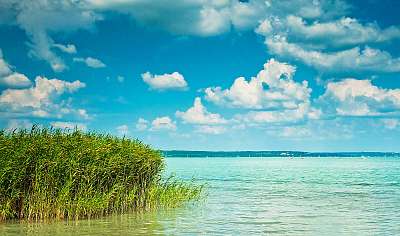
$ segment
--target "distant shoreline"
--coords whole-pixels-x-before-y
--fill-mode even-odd
[[[400,157],[400,152],[314,152],[292,151],[197,151],[175,150],[161,150],[164,157]]]

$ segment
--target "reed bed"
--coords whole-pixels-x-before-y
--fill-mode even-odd
[[[192,182],[183,182],[174,178],[164,180],[161,175],[164,167],[164,162],[161,153],[138,140],[117,137],[94,133],[85,133],[78,130],[66,130],[34,127],[30,130],[0,131],[0,220],[15,219],[41,220],[46,219],[74,219],[100,216],[115,213],[146,210],[164,207],[177,207],[191,200],[198,200],[202,192],[202,185],[196,185]]]

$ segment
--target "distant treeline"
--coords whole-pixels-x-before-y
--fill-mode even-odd
[[[195,151],[175,150],[165,151],[161,151],[165,157],[400,157],[400,153],[394,152],[313,152],[291,151]]]

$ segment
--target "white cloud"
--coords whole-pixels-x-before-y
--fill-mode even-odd
[[[330,6],[330,13],[336,12],[336,6],[343,10],[341,14],[332,14],[328,17],[326,10],[330,3],[341,1],[310,1],[311,5],[303,2],[304,6],[297,4],[301,1],[290,1],[286,3],[274,2],[272,9],[282,9],[281,13],[272,10],[272,14],[267,14],[255,30],[256,33],[265,36],[265,42],[269,53],[280,57],[298,60],[321,71],[337,72],[348,71],[389,72],[396,72],[400,71],[400,58],[393,57],[390,52],[378,49],[376,45],[389,42],[400,39],[400,27],[396,26],[390,26],[386,28],[381,28],[376,22],[370,23],[369,22],[363,23],[355,18],[345,17],[344,13],[348,7],[339,3]],[[289,9],[291,8],[298,8],[297,12]],[[287,4],[286,7],[276,5]],[[373,44],[375,48],[368,45]]]
[[[87,125],[82,123],[67,122],[59,121],[55,121],[50,123],[50,125],[54,127],[54,128],[70,130],[79,129],[77,130],[86,131],[87,129]]]
[[[53,47],[57,48],[63,52],[70,54],[75,54],[77,53],[76,46],[72,44],[62,45],[64,44],[53,44]]]
[[[136,123],[136,128],[138,131],[142,131],[147,129],[148,127],[149,122],[145,119],[141,118],[140,117]]]
[[[86,86],[85,84],[79,81],[69,82],[56,79],[46,79],[48,78],[38,76],[35,80],[35,84],[33,87],[24,89],[5,89],[0,95],[0,109],[5,111],[8,115],[21,116],[52,117],[62,117],[66,115],[73,115],[84,118],[88,117],[85,109],[75,109],[71,107],[70,100],[61,100],[60,97],[66,93],[72,93]]]
[[[346,17],[341,18],[337,20],[325,22],[320,22],[316,21],[308,25],[301,17],[290,15],[286,19],[286,25],[292,36],[299,40],[313,41],[313,43],[323,42],[325,44],[333,46],[355,45],[355,44],[383,42],[392,40],[400,37],[400,28],[393,26],[382,30],[376,23],[367,23],[366,25],[362,25],[357,19]]]
[[[289,14],[298,15],[309,19],[314,18],[329,19],[347,12],[348,6],[344,1],[338,0],[333,1],[327,0],[315,1],[303,0],[281,1],[259,0],[242,1],[234,0],[199,0],[171,1],[167,4],[161,0],[155,0],[151,1],[143,0],[123,0],[117,1],[95,0],[88,0],[87,8],[97,11],[111,11],[123,13],[128,15],[137,22],[142,25],[162,29],[177,34],[204,36],[211,36],[221,34],[230,31],[231,29],[242,30],[253,29],[257,23],[266,17],[271,15],[282,16]]]
[[[250,126],[258,126],[267,124],[272,125],[283,125],[299,123],[303,123],[312,119],[319,119],[322,115],[321,110],[312,107],[310,99],[311,90],[308,86],[307,81],[297,82],[292,79],[296,68],[288,64],[279,62],[273,59],[264,64],[264,69],[259,72],[256,77],[251,78],[250,81],[246,81],[243,77],[237,78],[229,89],[223,89],[219,87],[209,88],[205,89],[206,99],[218,105],[236,108],[243,108],[252,110],[245,113],[239,113],[235,115],[233,121]]]
[[[269,8],[270,14],[263,15],[265,16],[271,15],[278,16],[282,18],[287,15],[296,15],[310,20],[317,19],[324,20],[328,20],[339,16],[346,15],[351,7],[346,1],[338,0],[330,1],[332,0],[318,0],[316,1],[304,0],[282,1],[266,0],[270,4]]]
[[[22,129],[26,129],[28,130],[32,128],[33,127],[33,123],[29,120],[25,119],[10,119],[8,122],[6,129],[7,131],[11,131],[11,132],[15,130]]]
[[[158,117],[153,120],[151,126],[150,131],[168,130],[176,130],[176,125],[174,121],[169,117],[167,116],[163,116],[165,117]]]
[[[222,126],[217,126],[201,125],[202,126],[197,126],[195,130],[196,133],[208,134],[212,134],[216,135],[221,134],[226,132],[226,127]]]
[[[266,111],[251,111],[247,113],[243,114],[236,114],[235,120],[246,123],[249,125],[260,125],[265,124],[282,125],[305,122],[310,119],[319,119],[321,116],[321,111],[312,107],[311,107],[309,103],[302,103],[295,109],[280,110]]]
[[[285,37],[277,36],[266,38],[266,45],[268,46],[269,52],[278,55],[289,58],[293,58],[301,61],[306,64],[317,68],[321,70],[336,71],[362,71],[385,72],[395,72],[400,71],[400,58],[393,58],[388,52],[368,47],[367,46],[362,50],[358,47],[335,52],[323,52],[319,50],[314,50],[312,49],[308,50],[295,43],[289,43]]]
[[[317,47],[327,48],[349,46],[370,43],[380,43],[389,41],[400,38],[400,28],[396,26],[391,26],[385,29],[381,29],[376,23],[371,23],[361,24],[357,19],[346,17],[323,22],[316,20],[311,23],[307,23],[303,18],[293,15],[289,15],[281,17],[270,17],[261,22],[255,31],[259,34],[267,37],[268,38],[278,35],[288,38],[291,43],[301,43],[306,45],[309,47]]]
[[[73,61],[76,62],[81,62],[85,64],[89,67],[96,68],[103,68],[107,66],[104,63],[98,59],[90,57],[86,57],[88,58],[73,58]]]
[[[341,116],[389,116],[399,112],[400,108],[400,89],[386,89],[380,88],[372,84],[370,80],[358,80],[349,78],[342,81],[328,83],[325,93],[317,100],[323,107],[328,114],[333,114]]]
[[[87,110],[83,109],[77,109],[75,112],[78,116],[79,117],[83,119],[90,119],[90,117],[88,113],[87,114]]]
[[[210,36],[220,34],[229,31],[232,26],[238,29],[248,29],[254,26],[260,20],[267,10],[267,6],[264,1],[254,0],[246,2],[219,0],[201,1],[197,0],[181,1],[174,1],[167,4],[162,1],[149,1],[143,0],[135,1],[125,0],[116,2],[108,1],[89,0],[89,8],[105,11],[115,11],[127,14],[142,25],[150,25],[173,33],[180,34],[204,36]]]
[[[11,66],[4,60],[2,51],[0,48],[0,77],[8,75],[12,73]]]
[[[6,12],[12,12],[12,17],[10,17],[9,22],[17,25],[25,31],[30,41],[29,45],[30,49],[29,55],[42,59],[48,62],[54,71],[59,72],[64,70],[68,67],[63,60],[52,49],[54,41],[49,35],[50,33],[59,32],[70,32],[79,29],[87,29],[92,27],[94,22],[101,18],[95,13],[86,7],[84,2],[70,1],[48,1],[40,0],[36,1],[22,0],[10,0],[3,10]]]
[[[128,126],[124,124],[125,125],[121,125],[117,127],[116,128],[116,129],[119,135],[124,136],[128,134],[129,132],[129,128]]]
[[[161,90],[181,89],[182,90],[187,89],[187,83],[184,78],[180,73],[176,72],[169,74],[157,75],[153,75],[149,72],[146,72],[141,75],[143,81],[150,86],[151,89],[160,90]]]
[[[121,83],[123,83],[125,79],[124,77],[119,75],[118,77],[117,75],[117,81]]]
[[[208,112],[206,108],[203,105],[200,97],[196,97],[194,101],[194,105],[186,111],[185,112],[177,111],[176,114],[177,117],[183,120],[184,123],[195,124],[207,125],[226,124],[227,122],[220,114],[212,113]]]
[[[3,57],[2,51],[0,48],[0,85],[2,85],[9,88],[22,88],[31,86],[31,81],[23,74],[17,72],[13,72],[12,67],[7,63]]]
[[[237,78],[229,89],[222,90],[221,87],[212,87],[205,90],[207,100],[219,105],[252,109],[295,109],[301,104],[309,100],[311,90],[308,86],[307,80],[301,83],[295,82],[292,78],[296,68],[285,63],[281,63],[273,59],[264,64],[264,69],[259,72],[257,76],[250,79],[250,81],[247,81],[242,77]]]
[[[269,36],[272,32],[274,30],[272,26],[271,21],[267,19],[266,19],[262,21],[255,30],[256,33],[265,36]]]
[[[4,77],[0,77],[0,84],[7,87],[12,88],[24,88],[29,87],[33,84],[32,83],[24,74],[17,73],[13,73],[9,75]]]

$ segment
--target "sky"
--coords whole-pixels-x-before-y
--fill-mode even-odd
[[[246,1],[226,0],[112,0],[0,0],[0,128],[8,130],[30,128],[34,125],[105,133],[139,139],[156,148],[170,150],[289,150],[334,152],[339,151],[400,151],[400,17],[400,1],[378,0],[286,0],[250,0]]]

